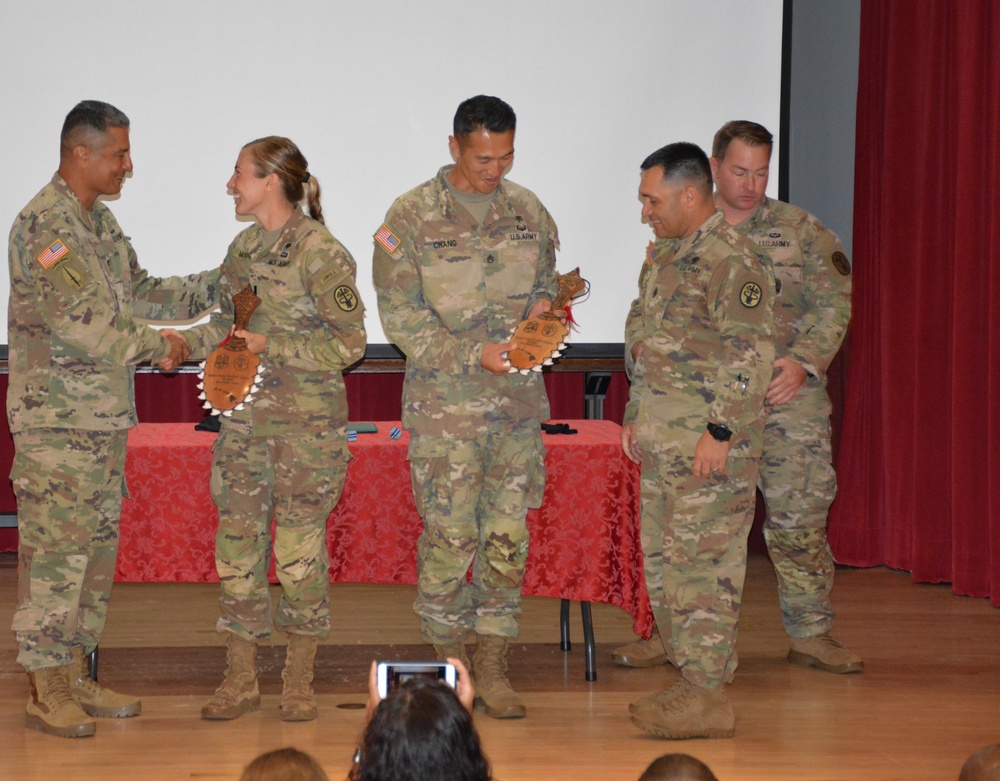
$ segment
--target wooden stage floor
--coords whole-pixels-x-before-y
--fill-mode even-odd
[[[498,781],[634,781],[655,756],[676,751],[694,754],[712,767],[720,781],[926,781],[957,778],[963,760],[974,750],[1000,740],[1000,613],[983,600],[953,596],[948,586],[914,585],[907,574],[884,569],[838,571],[834,599],[839,612],[835,635],[866,658],[863,675],[835,676],[788,665],[771,567],[764,557],[751,556],[738,646],[740,666],[730,692],[737,719],[735,739],[667,742],[637,731],[628,720],[628,702],[647,692],[666,687],[677,674],[668,668],[628,670],[611,665],[610,650],[631,638],[631,617],[614,607],[593,606],[598,652],[597,682],[585,682],[578,607],[573,606],[574,649],[566,655],[558,649],[558,599],[526,599],[521,636],[512,649],[510,678],[529,706],[526,720],[497,722],[477,713],[476,721]],[[16,586],[14,555],[0,558],[0,735],[0,779],[55,781],[195,779],[236,781],[244,764],[259,752],[291,744],[316,755],[332,779],[344,779],[362,725],[365,678],[371,658],[424,658],[412,610],[413,587],[333,585],[335,631],[317,656],[318,721],[285,725],[277,716],[283,639],[261,651],[263,710],[226,724],[200,721],[199,707],[218,683],[224,660],[222,638],[213,631],[218,587],[204,584],[118,584],[100,657],[103,683],[143,696],[143,714],[136,719],[99,721],[97,737],[78,740],[57,739],[22,728],[27,680],[15,661],[16,648],[9,630]]]

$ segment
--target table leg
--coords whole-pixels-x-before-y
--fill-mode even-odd
[[[596,680],[596,653],[595,640],[593,628],[591,606],[589,602],[581,602],[581,611],[584,636],[585,658],[585,677],[588,682],[592,682]]]
[[[562,651],[569,652],[572,647],[570,636],[569,614],[570,608],[570,601],[566,599],[561,600],[560,615],[560,647]]]

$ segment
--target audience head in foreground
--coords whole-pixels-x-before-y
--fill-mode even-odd
[[[329,781],[328,776],[313,757],[306,753],[291,747],[286,747],[261,754],[247,765],[240,777],[240,781]]]
[[[1000,781],[1000,744],[992,744],[972,754],[964,764],[959,777],[959,781]]]
[[[472,720],[471,710],[474,693],[467,671],[459,660],[449,659],[456,667],[458,678],[455,691],[442,682],[419,679],[406,681],[383,700],[379,700],[373,666],[370,681],[369,719],[348,781],[491,781],[491,770]]]
[[[673,753],[660,756],[651,763],[639,779],[639,781],[718,781],[709,767],[695,757],[681,753]]]

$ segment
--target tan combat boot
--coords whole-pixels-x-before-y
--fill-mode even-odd
[[[87,714],[93,717],[108,718],[123,718],[137,716],[141,711],[141,702],[139,698],[130,695],[120,694],[100,685],[90,678],[85,650],[77,646],[72,648],[73,662],[62,669],[66,676],[69,690],[74,699]]]
[[[791,638],[791,647],[787,657],[789,662],[805,667],[812,667],[835,674],[849,674],[863,671],[863,659],[844,647],[827,632],[813,637],[799,638]]]
[[[318,644],[318,638],[314,636],[289,633],[285,665],[282,672],[283,688],[280,706],[280,718],[284,721],[307,721],[316,719],[318,715],[317,705],[312,687],[314,662]]]
[[[434,645],[435,657],[437,661],[445,661],[449,658],[456,658],[462,662],[471,675],[472,669],[472,665],[468,656],[464,643],[455,643],[447,645]]]
[[[257,644],[230,632],[227,642],[227,668],[224,679],[213,696],[201,709],[201,718],[208,720],[233,720],[246,713],[258,710],[260,706],[260,696],[257,681],[257,670],[256,666]]]
[[[633,668],[646,668],[668,664],[670,660],[658,631],[654,628],[652,636],[647,640],[640,639],[626,645],[616,648],[612,653],[614,663],[618,665]]]
[[[508,642],[506,637],[491,635],[478,635],[477,646],[473,659],[476,693],[475,704],[483,709],[490,717],[498,719],[522,718],[527,714],[522,700],[512,689],[507,678],[507,662],[506,657]]]
[[[661,694],[660,698],[644,704],[632,714],[631,720],[640,729],[668,739],[712,738],[728,738],[734,735],[735,719],[729,700],[722,687],[714,690],[701,688],[681,678],[670,690]]]
[[[96,723],[81,708],[71,695],[62,666],[29,671],[30,692],[25,715],[25,728],[35,729],[54,736],[72,738],[92,736],[96,733]]]

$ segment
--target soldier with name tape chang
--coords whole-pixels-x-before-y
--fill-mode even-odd
[[[156,330],[140,321],[195,319],[218,302],[218,269],[184,277],[154,278],[140,267],[130,241],[100,197],[118,195],[132,170],[128,117],[107,102],[82,101],[69,112],[62,127],[59,170],[18,215],[10,232],[9,379],[7,414],[16,450],[10,475],[17,500],[19,536],[18,590],[13,629],[19,646],[18,661],[29,674],[30,692],[25,726],[61,737],[91,736],[97,731],[92,716],[118,718],[139,715],[140,699],[111,691],[88,678],[86,658],[101,641],[115,572],[122,496],[127,495],[124,466],[128,429],[138,424],[134,398],[134,366],[146,360],[172,370],[188,355],[181,339]]]
[[[418,544],[418,596],[415,604],[422,636],[439,658],[458,657],[468,665],[464,641],[473,632],[478,642],[473,661],[478,703],[492,718],[524,717],[524,705],[507,680],[507,642],[517,636],[520,597],[528,546],[527,510],[541,505],[545,479],[540,423],[550,416],[541,374],[510,374],[505,357],[513,329],[523,319],[549,310],[556,291],[555,255],[558,244],[556,224],[534,193],[504,178],[514,159],[515,113],[500,98],[479,95],[459,105],[448,147],[456,164],[443,167],[434,178],[397,198],[375,236],[374,281],[386,335],[407,355],[402,420],[411,435],[409,455],[415,501],[425,526]]]
[[[763,403],[773,365],[772,320],[774,281],[767,256],[726,222],[712,199],[712,178],[708,158],[697,145],[680,142],[663,147],[644,160],[639,191],[643,216],[656,235],[640,274],[639,293],[626,322],[626,365],[633,379],[622,431],[622,446],[629,458],[641,464],[642,534],[647,589],[663,642],[681,677],[674,685],[631,704],[632,721],[641,729],[670,739],[731,737],[736,721],[723,685],[731,681],[746,562],[747,539],[754,515],[756,482],[764,428]]]
[[[249,142],[241,150],[227,187],[233,193],[236,215],[256,220],[233,239],[222,266],[222,308],[208,323],[183,331],[194,355],[205,356],[225,337],[234,320],[233,294],[250,285],[261,300],[247,327],[232,334],[246,340],[249,351],[259,357],[263,374],[250,399],[223,418],[213,452],[211,491],[220,516],[215,555],[221,590],[217,630],[227,637],[227,669],[215,694],[201,707],[202,719],[231,720],[260,707],[257,659],[258,644],[277,626],[288,637],[279,714],[283,721],[309,721],[319,716],[312,684],[318,642],[329,635],[331,623],[327,521],[342,493],[350,455],[347,443],[348,410],[343,370],[363,357],[367,342],[363,305],[356,287],[356,264],[351,254],[325,227],[318,182],[299,148],[287,137],[269,136]],[[275,522],[273,556],[282,596],[272,621],[268,580],[272,517]]]

